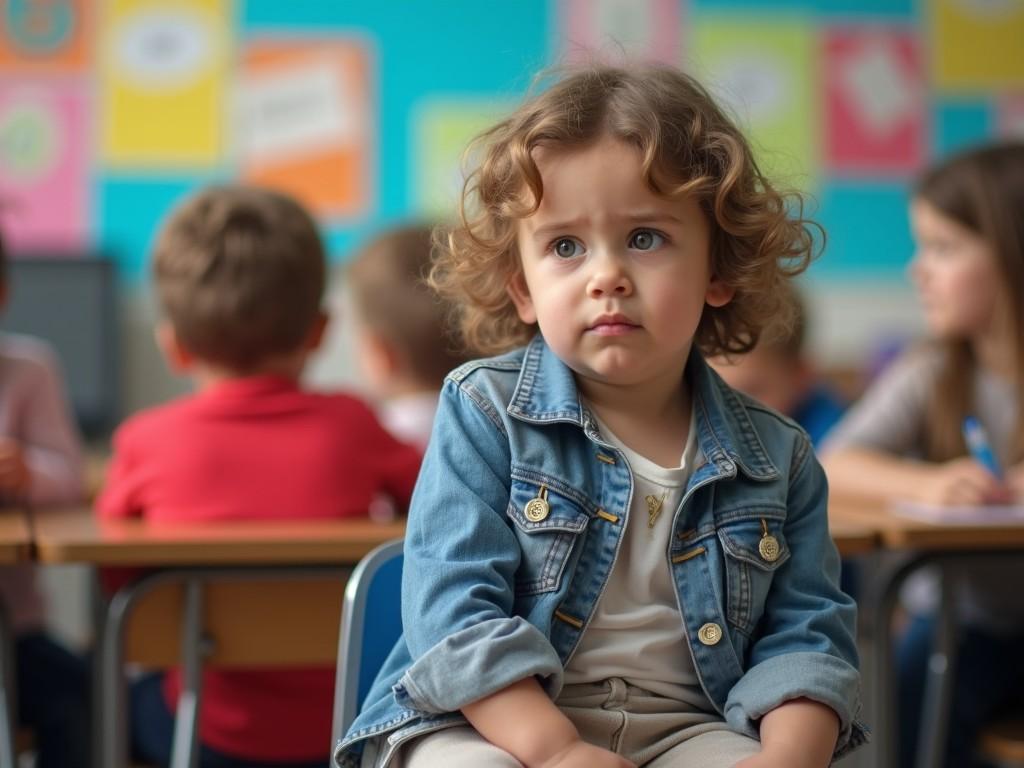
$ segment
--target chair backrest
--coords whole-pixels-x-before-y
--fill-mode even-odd
[[[248,578],[226,574],[203,578],[202,614],[201,629],[204,645],[203,666],[252,668],[256,667],[333,666],[337,651],[339,622],[345,575],[340,571],[323,577],[296,577],[286,573],[276,580],[272,571]],[[186,572],[181,573],[143,593],[126,619],[123,661],[153,668],[164,668],[179,665],[182,658],[182,629]]]
[[[377,674],[402,632],[400,596],[403,558],[403,541],[396,540],[381,545],[364,557],[352,572],[345,590],[338,647],[332,748],[348,729],[359,710]]]

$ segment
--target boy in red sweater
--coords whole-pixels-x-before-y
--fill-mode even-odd
[[[100,518],[139,516],[161,523],[363,516],[377,493],[389,494],[401,508],[408,504],[418,471],[419,453],[388,435],[364,403],[345,394],[320,394],[304,391],[298,381],[308,357],[319,345],[327,319],[321,307],[325,278],[325,254],[315,224],[299,204],[281,194],[245,187],[218,187],[199,192],[171,215],[158,239],[153,259],[154,278],[165,317],[157,327],[157,340],[171,367],[195,380],[197,393],[134,415],[117,429],[107,483],[96,504]],[[334,678],[330,669],[205,671],[200,732],[203,767],[327,765]],[[132,741],[138,759],[168,764],[179,678],[174,671],[137,682],[132,691]]]

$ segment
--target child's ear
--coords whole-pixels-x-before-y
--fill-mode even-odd
[[[172,324],[165,320],[158,323],[154,332],[156,343],[168,365],[173,372],[181,374],[189,372],[195,361],[194,356],[182,344]]]
[[[322,343],[330,319],[327,312],[319,311],[311,326],[304,345],[305,350],[309,352],[315,351]]]
[[[393,381],[396,375],[402,372],[398,351],[382,336],[368,329],[364,329],[358,334],[357,345],[357,351],[359,362],[363,375],[372,386],[382,388],[386,387],[389,381]]]
[[[713,277],[710,282],[706,291],[705,300],[708,305],[716,308],[723,307],[731,301],[735,293],[735,289],[717,278]]]
[[[522,272],[517,272],[509,282],[506,290],[516,308],[519,318],[525,323],[529,325],[537,322],[537,314],[530,295],[529,290]]]

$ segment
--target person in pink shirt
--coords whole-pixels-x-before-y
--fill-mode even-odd
[[[157,524],[196,524],[212,521],[329,518],[365,515],[373,499],[385,492],[403,509],[408,503],[418,472],[420,453],[385,432],[367,405],[348,394],[304,391],[299,380],[308,357],[319,345],[327,320],[322,308],[326,258],[314,221],[298,203],[282,194],[246,187],[213,187],[200,192],[173,212],[156,241],[152,270],[164,316],[157,329],[157,340],[170,366],[194,379],[196,393],[135,414],[116,430],[106,485],[97,501],[97,514],[104,519],[140,516]],[[200,726],[201,766],[326,766],[334,681],[331,668],[205,671]],[[168,764],[179,678],[174,672],[148,677],[133,685],[131,728],[136,758],[162,765]]]
[[[79,439],[65,393],[56,356],[46,343],[35,338],[4,333],[0,335],[0,499],[5,506],[36,507],[80,502],[83,496],[83,474]],[[19,723],[34,733],[38,768],[77,768],[89,764],[89,674],[87,665],[45,630],[45,606],[36,584],[33,566],[26,564],[0,569],[0,601],[16,634],[15,648]],[[6,277],[6,253],[0,240],[0,311],[7,302],[9,288]]]

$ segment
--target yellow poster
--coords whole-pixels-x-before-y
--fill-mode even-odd
[[[108,0],[100,42],[101,143],[105,164],[117,168],[207,168],[219,163],[223,155],[229,27],[232,18],[229,0]]]
[[[927,0],[932,34],[931,47],[934,78],[937,87],[950,91],[974,91],[1024,85],[1024,2],[1018,0]]]

